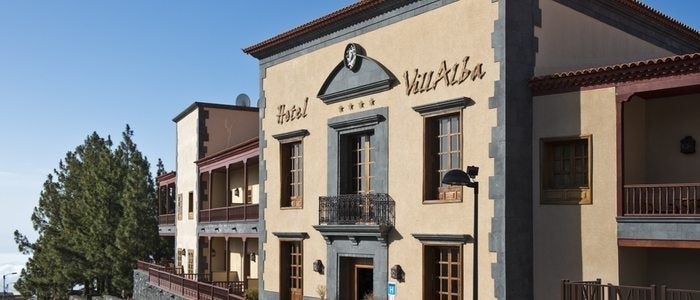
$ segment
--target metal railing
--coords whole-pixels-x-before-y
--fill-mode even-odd
[[[336,225],[352,225],[363,224],[384,225],[393,226],[395,219],[395,202],[388,194],[380,193],[374,193],[370,194],[348,194],[335,196],[319,197],[319,224]]]
[[[700,215],[700,183],[685,183],[681,184],[640,184],[624,185],[622,204],[623,206],[622,212],[623,216],[693,216]]]
[[[595,281],[588,281],[572,282],[568,280],[562,280],[561,285],[561,300],[658,300],[700,300],[700,291],[693,290],[673,289],[668,288],[664,285],[659,286],[651,285],[647,287],[604,284],[599,279]]]
[[[158,216],[158,223],[162,225],[173,224],[175,224],[175,214],[162,214]]]
[[[199,210],[199,223],[217,222],[234,221],[257,220],[259,217],[259,204],[241,204],[239,205],[208,209]]]
[[[202,279],[201,274],[176,274],[167,272],[165,267],[149,263],[138,261],[137,268],[148,272],[149,276],[149,283],[156,286],[166,289],[173,293],[177,294],[189,299],[226,300],[244,300],[243,294],[243,289],[239,287],[238,282],[231,282],[232,285],[227,286],[227,283],[216,283],[200,282],[190,278],[196,278]]]

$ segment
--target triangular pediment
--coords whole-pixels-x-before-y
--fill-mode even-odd
[[[324,103],[328,104],[348,99],[380,92],[391,89],[396,81],[396,78],[385,68],[379,63],[373,59],[363,55],[356,55],[360,60],[355,72],[347,67],[344,61],[340,62],[329,75],[319,91],[318,96]]]

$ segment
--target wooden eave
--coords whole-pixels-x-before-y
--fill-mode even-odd
[[[203,172],[219,168],[228,164],[259,156],[259,138],[256,137],[238,144],[213,154],[196,161],[195,161],[201,172]]]
[[[156,177],[156,181],[158,184],[158,186],[163,186],[171,184],[175,182],[176,176],[176,172],[174,171],[170,171],[172,172],[165,173],[161,175]]]
[[[242,49],[243,52],[256,58],[261,59],[323,36],[376,16],[401,6],[417,1],[418,0],[362,0],[355,3],[280,34],[251,46]]]
[[[307,23],[248,47],[242,49],[243,52],[259,59],[267,57],[342,29],[415,1],[417,0],[362,0],[341,9]],[[689,26],[637,0],[610,0],[618,2],[634,13],[643,15],[658,22],[658,25],[680,33],[690,39],[700,42],[700,32]]]
[[[627,83],[648,80],[653,80],[700,73],[700,53],[687,54],[627,63],[560,73],[533,78],[530,82],[531,90],[535,96],[575,91],[585,89],[609,87]]]

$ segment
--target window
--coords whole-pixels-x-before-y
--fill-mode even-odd
[[[425,200],[454,201],[462,201],[462,187],[445,185],[440,182],[446,172],[452,169],[461,169],[461,164],[462,158],[460,114],[455,112],[454,114],[443,115],[427,118],[425,121],[425,155],[425,195]]]
[[[474,100],[464,97],[416,106],[412,108],[424,118],[424,159],[423,198],[425,202],[457,202],[462,201],[462,186],[448,186],[441,183],[443,176],[448,170],[462,168],[462,143],[462,131],[463,109],[474,104]]]
[[[179,269],[181,269],[183,265],[183,261],[182,257],[184,252],[184,249],[181,248],[177,248],[176,263],[176,267]]]
[[[548,139],[542,139],[541,145],[541,174],[540,178],[541,182],[541,204],[591,204],[591,149],[590,136],[587,137],[562,138]]]
[[[194,251],[193,249],[189,249],[187,250],[188,266],[188,271],[186,272],[192,273],[196,273],[194,270]]]
[[[424,299],[434,299],[461,300],[463,296],[463,280],[461,246],[425,246],[424,251]]]
[[[283,187],[282,188],[282,196],[281,207],[302,207],[303,201],[303,149],[301,140],[287,143],[281,145],[281,167]]]
[[[281,299],[302,300],[303,274],[302,264],[303,258],[302,245],[302,241],[286,241],[281,243],[280,261],[281,263],[280,270],[282,270],[280,279],[282,295]]]
[[[281,179],[280,202],[280,207],[287,208],[301,208],[303,204],[303,138],[310,133],[303,129],[285,133],[273,135],[280,143],[280,175]]]
[[[188,195],[188,219],[190,219],[190,220],[194,218],[194,214],[193,203],[194,205],[193,193],[191,190]]]
[[[182,198],[182,194],[178,194],[177,197],[177,220],[182,220],[183,207]]]
[[[374,156],[373,154],[374,146],[372,142],[373,133],[369,132],[366,132],[350,136],[351,142],[351,151],[350,156],[352,176],[351,174],[352,182],[350,188],[350,192],[355,193],[369,193],[373,192],[372,184],[373,174],[372,169]]]

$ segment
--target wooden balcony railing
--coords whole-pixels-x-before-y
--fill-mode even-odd
[[[149,283],[168,290],[173,293],[177,294],[189,299],[226,300],[244,300],[242,289],[238,288],[238,283],[232,282],[230,286],[226,283],[216,283],[200,282],[190,278],[201,278],[202,274],[176,274],[165,271],[165,267],[140,261],[137,261],[137,268],[148,272],[149,276]]]
[[[259,204],[243,204],[245,205],[240,205],[225,207],[199,210],[199,223],[215,222],[236,221],[257,220],[259,217]]]
[[[162,214],[158,216],[158,219],[159,225],[174,225],[175,223],[175,214]]]
[[[393,226],[395,217],[394,211],[395,207],[395,202],[388,194],[378,193],[374,194],[349,194],[319,198],[319,224],[334,225],[351,225],[362,224],[385,225]]]
[[[647,287],[614,285],[610,284],[601,284],[600,279],[593,281],[572,282],[568,280],[562,280],[561,285],[561,299],[564,300],[657,300],[687,300],[700,299],[700,291],[694,290],[673,289],[668,288],[664,285],[659,286],[653,285]]]
[[[700,183],[683,183],[681,184],[640,184],[624,185],[622,204],[622,210],[623,216],[700,216]]]

